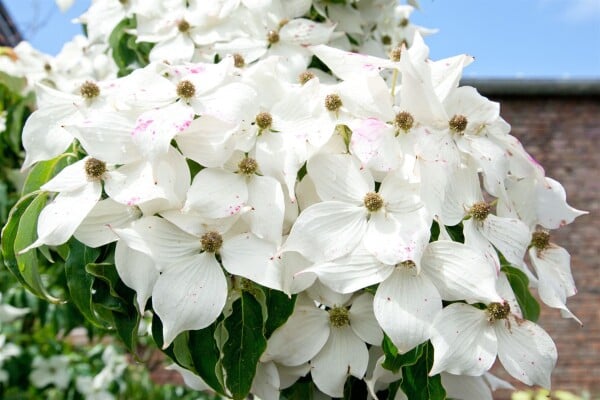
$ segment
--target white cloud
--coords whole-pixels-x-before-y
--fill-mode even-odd
[[[540,0],[541,6],[545,8],[552,7],[567,20],[577,22],[596,20],[600,21],[600,0]]]

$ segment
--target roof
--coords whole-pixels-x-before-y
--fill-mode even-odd
[[[461,86],[472,86],[478,89],[479,92],[487,96],[589,96],[593,97],[600,96],[600,79],[507,79],[487,78],[483,79],[469,78],[461,79]]]
[[[10,15],[0,0],[0,46],[8,46],[13,47],[17,45],[22,39],[21,35]]]

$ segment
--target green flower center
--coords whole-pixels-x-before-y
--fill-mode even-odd
[[[332,111],[332,112],[337,111],[341,108],[343,104],[341,99],[339,95],[335,94],[330,94],[325,97],[325,106],[327,110]]]
[[[177,94],[179,97],[187,100],[192,98],[195,95],[196,89],[194,85],[191,81],[187,80],[183,80],[178,83],[176,90]]]
[[[97,84],[91,81],[85,81],[80,87],[80,92],[81,96],[87,99],[92,99],[100,95],[100,89]]]
[[[392,39],[389,35],[385,35],[381,37],[381,41],[383,45],[390,45],[392,43]]]
[[[494,322],[498,320],[505,319],[509,316],[510,312],[510,307],[508,302],[500,303],[495,302],[488,305],[487,310],[488,318],[489,322]]]
[[[223,242],[222,236],[218,232],[214,231],[210,231],[201,236],[200,240],[202,248],[202,250],[207,252],[214,253],[218,252],[222,246]]]
[[[88,179],[93,181],[100,180],[106,172],[106,164],[102,161],[95,158],[88,158],[84,164],[84,168]]]
[[[334,307],[328,311],[329,315],[330,322],[333,327],[338,328],[344,327],[350,323],[348,311],[345,307]]]
[[[480,202],[474,204],[469,211],[469,213],[474,219],[478,221],[482,221],[485,220],[490,213],[491,209],[491,207],[488,203],[484,202]]]
[[[453,132],[460,133],[464,132],[466,129],[468,121],[466,117],[458,114],[453,116],[449,122],[449,127]]]
[[[365,196],[363,201],[365,206],[369,212],[375,212],[379,210],[383,207],[384,203],[384,201],[382,197],[377,193],[373,192],[368,192]]]

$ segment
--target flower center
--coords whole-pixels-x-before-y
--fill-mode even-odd
[[[246,157],[239,162],[238,167],[239,172],[240,172],[246,175],[251,175],[255,174],[258,169],[258,164],[256,160],[252,158],[248,157]]]
[[[414,123],[414,118],[409,112],[403,111],[396,114],[394,122],[394,126],[399,129],[401,129],[406,132],[407,132],[413,127]]]
[[[549,243],[550,237],[549,232],[544,230],[538,230],[532,234],[532,238],[531,243],[532,246],[539,250],[544,250],[549,247],[550,241]]]
[[[307,71],[303,71],[299,76],[299,82],[303,85],[315,77],[314,73]]]
[[[202,236],[200,240],[203,251],[212,253],[216,253],[221,247],[223,243],[222,236],[218,232],[214,231],[209,231]]]
[[[88,158],[85,162],[84,167],[87,178],[92,181],[100,180],[106,172],[106,164],[102,161],[95,158]]]
[[[270,128],[273,122],[271,114],[267,112],[262,112],[258,114],[257,115],[255,119],[257,126],[262,130]]]
[[[449,128],[453,131],[457,133],[461,133],[465,131],[467,126],[468,121],[466,117],[458,114],[453,116],[449,122]]]
[[[400,47],[395,47],[390,51],[389,56],[390,60],[395,62],[399,62],[401,58],[402,48]]]
[[[413,270],[416,269],[416,265],[414,261],[410,260],[405,260],[407,261],[403,261],[396,266],[409,270]]]
[[[378,193],[372,192],[370,192],[365,195],[364,200],[364,204],[368,211],[373,212],[375,212],[379,210],[383,207],[384,203],[383,199]]]
[[[392,39],[389,35],[385,35],[381,37],[381,41],[383,45],[390,45],[392,43]]]
[[[189,31],[191,27],[189,23],[185,20],[183,18],[180,22],[179,20],[177,27],[180,32],[184,33]]]
[[[245,61],[244,57],[240,54],[239,53],[235,53],[234,55],[233,53],[234,65],[235,67],[239,68],[243,68],[245,65]]]
[[[326,109],[333,112],[333,111],[337,111],[341,108],[343,104],[341,99],[339,95],[335,94],[330,94],[325,97],[325,105]]]
[[[484,202],[480,202],[474,204],[469,211],[469,213],[474,219],[478,221],[482,221],[485,220],[490,213],[491,207],[488,203]]]
[[[410,23],[409,19],[405,18],[404,18],[399,22],[399,26],[401,27],[405,27],[408,26],[409,22]]]
[[[329,313],[329,318],[332,326],[338,328],[345,327],[343,326],[349,325],[350,321],[349,319],[348,310],[344,307],[334,307],[328,311]]]
[[[502,319],[506,319],[510,313],[510,307],[508,302],[501,303],[492,303],[488,305],[487,309],[488,317],[488,322],[494,322]]]
[[[267,34],[267,40],[269,44],[274,44],[280,41],[280,37],[278,32],[274,30],[270,30]]]
[[[91,81],[85,81],[80,87],[80,92],[81,96],[87,99],[91,99],[97,97],[100,93],[100,89],[97,85],[97,84]]]
[[[195,94],[196,90],[194,85],[191,81],[187,80],[183,80],[178,83],[176,90],[179,97],[187,100],[188,99],[192,98]]]

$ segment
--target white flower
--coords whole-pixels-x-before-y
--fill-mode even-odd
[[[533,322],[519,319],[512,315],[508,303],[491,303],[485,311],[467,304],[455,303],[446,307],[436,316],[431,331],[431,341],[435,349],[434,360],[430,375],[434,375],[443,371],[461,375],[480,376],[490,368],[498,355],[501,363],[511,376],[529,385],[536,384],[550,389],[550,375],[557,360],[557,352],[553,341],[545,331]]]
[[[275,331],[269,340],[265,352],[261,357],[262,362],[273,361],[288,366],[298,366],[310,360],[312,378],[318,388],[327,395],[334,397],[342,397],[344,383],[349,375],[362,379],[366,371],[368,362],[368,352],[365,342],[378,346],[383,338],[381,330],[377,327],[372,310],[372,295],[365,293],[348,302],[348,297],[335,296],[336,302],[322,298],[323,306],[327,306],[329,310],[317,307],[307,295],[299,295],[293,314],[284,325]]]
[[[101,380],[97,379],[100,375],[95,376],[97,377],[85,376],[78,376],[76,379],[76,385],[77,391],[83,395],[86,400],[113,400],[115,399],[114,395],[110,393],[105,385]]]
[[[69,384],[71,377],[71,373],[69,367],[70,361],[68,356],[62,355],[55,355],[48,358],[44,358],[40,356],[35,357],[32,363],[32,370],[28,378],[34,387],[43,388],[48,385],[53,385],[60,389],[66,389]]]
[[[549,233],[545,231],[539,230],[532,234],[532,245],[529,250],[529,256],[531,263],[535,269],[538,279],[538,293],[541,300],[547,305],[551,307],[560,309],[562,316],[569,317],[575,319],[578,323],[582,324],[580,320],[566,307],[566,302],[567,298],[576,294],[577,290],[574,283],[570,265],[570,255],[565,249],[549,241],[550,240]]]
[[[392,265],[404,260],[413,258],[416,238],[420,231],[429,231],[429,223],[419,217],[413,217],[415,211],[422,207],[418,194],[418,186],[407,182],[400,174],[390,173],[382,182],[378,192],[375,192],[374,180],[367,170],[361,169],[356,159],[347,155],[318,155],[309,160],[307,169],[323,202],[315,204],[302,211],[292,229],[284,248],[291,251],[298,251],[312,261],[328,261],[350,253],[363,240],[366,249],[381,261]],[[403,223],[403,218],[410,219],[411,223]]]
[[[0,304],[0,323],[9,323],[14,321],[29,313],[31,309],[27,308],[21,308],[15,307],[9,304]],[[4,294],[0,293],[0,303]]]
[[[315,273],[324,284],[341,293],[351,293],[364,287],[379,283],[373,303],[375,317],[380,325],[401,353],[405,353],[429,338],[431,325],[435,317],[442,309],[442,300],[450,301],[465,299],[472,303],[502,301],[495,289],[495,269],[480,252],[460,243],[448,241],[438,241],[427,244],[427,236],[413,258],[404,260],[396,265],[389,265],[381,262],[362,248],[341,259],[317,265],[302,271]]]

